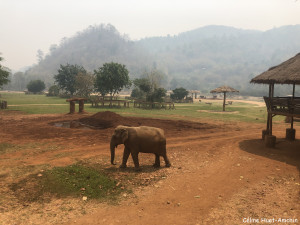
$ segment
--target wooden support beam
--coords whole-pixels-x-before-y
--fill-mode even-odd
[[[293,87],[292,100],[294,100],[295,94],[295,84],[294,82]],[[292,115],[291,120],[291,130],[293,130],[294,118]]]
[[[79,113],[83,113],[84,111],[84,100],[79,100]]]
[[[75,113],[75,101],[70,101],[70,112],[68,113],[73,114]]]
[[[225,111],[225,107],[226,99],[226,92],[224,92],[223,106],[223,111]]]

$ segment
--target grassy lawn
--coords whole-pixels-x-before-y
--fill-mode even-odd
[[[47,97],[44,95],[26,95],[25,93],[1,92],[1,99],[7,101],[9,105],[19,105],[38,104],[67,104],[66,99],[64,99],[56,97]]]
[[[222,112],[222,101],[213,101],[212,105],[205,104],[204,102],[200,102],[187,104],[175,104],[175,110],[154,109],[150,110],[135,108],[133,108],[131,103],[130,108],[123,108],[113,107],[111,108],[107,106],[103,107],[93,108],[90,103],[85,104],[85,111],[92,113],[95,113],[109,110],[118,113],[122,115],[171,119],[195,120],[199,120],[204,118],[210,120],[233,121],[255,122],[262,123],[266,123],[267,113],[265,107],[256,107],[256,105],[245,103],[241,103],[235,102],[231,105],[226,105],[226,112]],[[16,110],[31,114],[47,114],[60,113],[64,114],[69,112],[69,103],[64,99],[56,97],[47,97],[44,95],[26,95],[23,93],[13,93],[1,92],[1,99],[8,101],[8,110]],[[280,116],[274,117],[274,121],[283,121],[284,117]],[[76,111],[78,111],[78,104],[76,104]]]
[[[12,184],[10,187],[16,194],[20,200],[27,202],[43,201],[47,193],[60,198],[68,197],[69,196],[77,198],[85,197],[86,199],[111,200],[117,200],[117,198],[124,189],[121,189],[121,186],[117,185],[117,181],[112,178],[107,174],[100,170],[98,170],[89,166],[77,164],[73,164],[65,167],[55,167],[51,169],[42,170],[39,174],[32,174],[21,180],[17,183]],[[23,196],[20,192],[25,191],[30,194]]]

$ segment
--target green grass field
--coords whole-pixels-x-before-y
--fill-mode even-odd
[[[122,115],[131,116],[161,118],[172,119],[195,120],[207,119],[210,120],[233,121],[241,121],[248,122],[265,123],[267,116],[266,107],[257,107],[253,104],[235,102],[231,105],[226,105],[226,112],[222,112],[222,101],[211,101],[212,105],[205,104],[204,102],[200,102],[187,104],[175,104],[175,110],[153,109],[152,110],[135,108],[134,109],[131,103],[130,108],[107,107],[109,106],[94,108],[89,103],[85,104],[85,111],[92,113],[95,113],[109,110],[118,113]],[[26,95],[23,93],[1,92],[1,100],[6,100],[8,103],[8,110],[15,110],[30,114],[51,114],[55,113],[60,114],[65,114],[69,112],[69,103],[64,99],[56,97],[47,97],[44,95]],[[274,117],[274,121],[283,121],[284,117],[280,116]],[[76,112],[78,109],[78,104],[76,104]]]

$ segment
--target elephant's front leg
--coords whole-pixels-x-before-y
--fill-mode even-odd
[[[160,156],[157,154],[155,154],[155,163],[152,165],[155,167],[160,167]]]
[[[138,171],[140,171],[139,163],[138,156],[138,152],[131,152],[132,158],[135,166],[135,170]]]
[[[129,148],[128,148],[125,146],[123,154],[123,158],[122,163],[120,166],[120,168],[126,168],[127,167],[126,163],[127,165],[127,161],[130,154],[130,152]]]

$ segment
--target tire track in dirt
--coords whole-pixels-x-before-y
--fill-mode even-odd
[[[56,166],[67,165],[71,164],[75,162],[79,159],[83,160],[90,157],[100,156],[106,156],[110,155],[109,144],[105,144],[99,145],[94,144],[91,148],[90,146],[84,147],[76,147],[72,145],[70,149],[66,149],[46,152],[40,153],[36,153],[33,158],[32,155],[27,155],[23,156],[22,163],[30,165],[48,164]],[[184,147],[188,144],[189,145],[200,145],[206,143],[210,143],[212,139],[216,142],[221,142],[228,139],[232,140],[249,136],[249,134],[239,134],[235,131],[236,132],[227,132],[225,137],[223,132],[217,133],[207,134],[191,135],[183,137],[172,137],[167,138],[167,149],[177,148],[180,147]],[[20,159],[24,153],[20,152],[19,154],[14,153],[12,154],[5,154],[0,156],[0,160],[2,159],[9,158],[10,160],[15,159]],[[119,157],[122,155],[123,149],[123,145],[120,145],[116,152],[116,156]],[[65,157],[57,157],[57,155],[65,155]],[[258,132],[254,135],[259,134]]]

